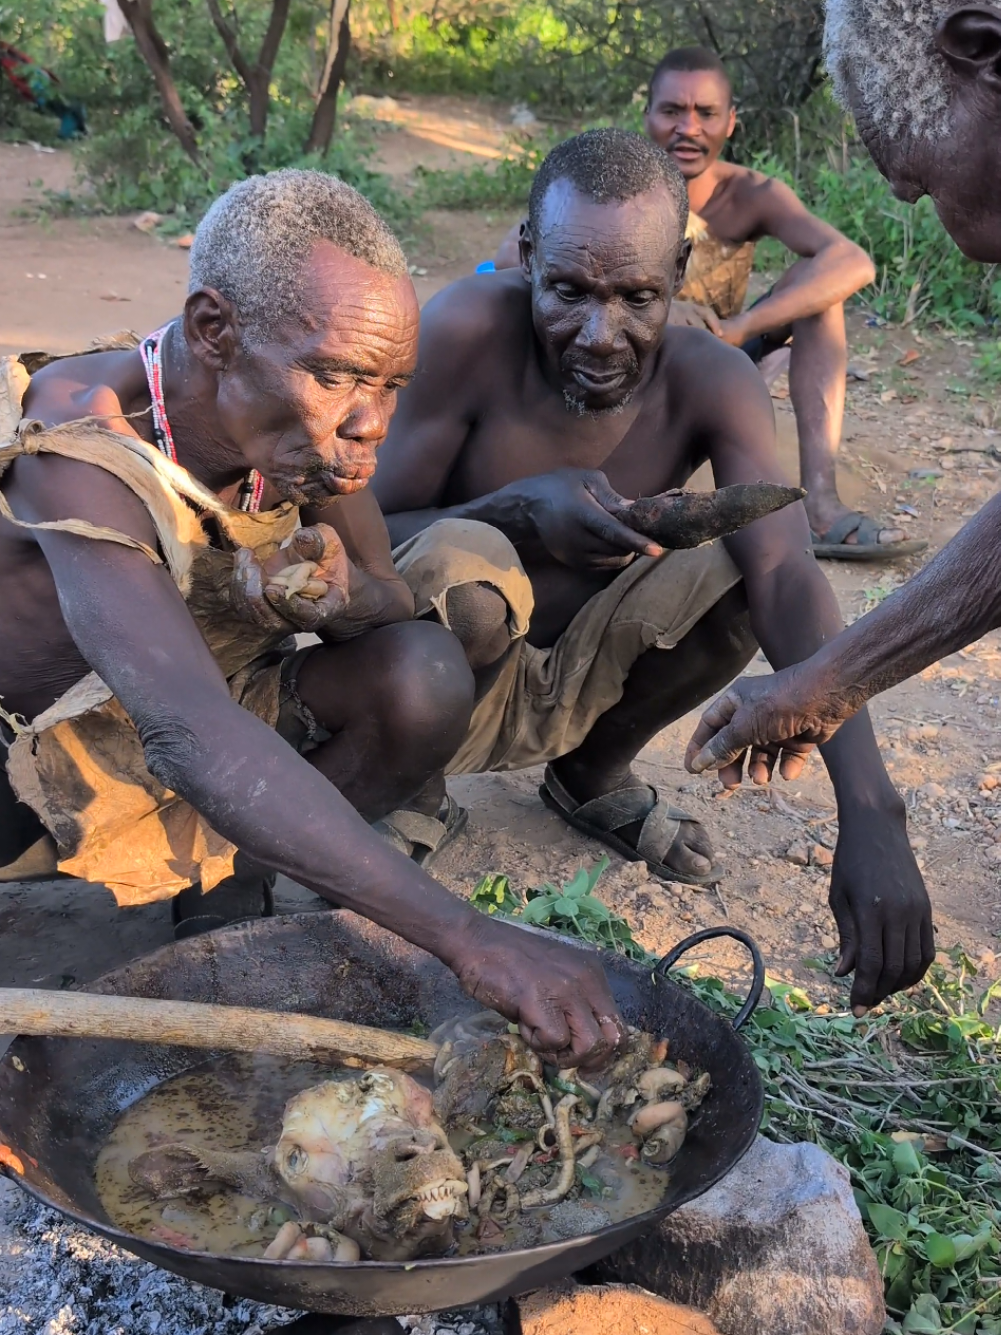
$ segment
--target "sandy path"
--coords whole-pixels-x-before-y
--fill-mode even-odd
[[[36,220],[30,215],[45,191],[63,191],[73,186],[74,170],[70,153],[41,151],[28,145],[0,145],[0,355],[29,348],[68,353],[86,347],[96,336],[127,328],[147,332],[177,313],[183,301],[187,276],[187,254],[170,243],[137,231],[128,218],[73,218]],[[357,99],[361,107],[371,112],[377,130],[374,166],[401,181],[419,163],[434,170],[489,163],[508,151],[512,126],[497,115],[450,97],[417,99]],[[431,214],[411,251],[418,294],[423,303],[443,285],[472,270],[480,260],[490,258],[515,216],[502,210],[495,215]]]

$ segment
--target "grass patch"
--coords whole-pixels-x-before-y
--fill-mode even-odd
[[[500,159],[492,170],[478,166],[465,170],[433,170],[418,166],[414,173],[416,184],[413,202],[418,209],[486,210],[492,208],[526,208],[532,179],[543,154],[537,149],[522,155]]]

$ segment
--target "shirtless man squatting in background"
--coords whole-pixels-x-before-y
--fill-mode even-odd
[[[613,516],[623,500],[681,486],[707,458],[718,484],[782,480],[775,456],[773,413],[767,388],[750,360],[707,332],[668,326],[669,305],[685,274],[687,191],[672,159],[648,138],[625,131],[599,129],[567,141],[549,155],[535,178],[519,270],[468,277],[439,293],[423,310],[417,374],[401,398],[372,483],[389,526],[397,565],[416,594],[418,614],[446,620],[464,644],[479,682],[472,724],[448,772],[515,769],[547,761],[542,798],[570,823],[673,880],[704,882],[718,877],[706,831],[632,774],[631,763],[647,741],[727,680],[762,646],[776,668],[805,658],[842,628],[833,593],[812,555],[806,515],[798,503],[708,547],[666,554]],[[856,968],[852,1004],[867,1006],[920,978],[934,954],[930,905],[906,835],[904,806],[882,767],[868,718],[860,714],[823,753],[838,799],[840,828],[829,896],[841,937],[840,973]]]
[[[518,1022],[527,1041],[570,1064],[606,1059],[623,1032],[601,968],[587,954],[489,919],[433,880],[368,824],[412,799],[461,742],[473,704],[473,679],[459,643],[439,626],[413,620],[413,594],[393,569],[386,530],[367,484],[401,386],[414,371],[419,310],[404,256],[390,230],[358,192],[322,172],[284,171],[239,182],[207,212],[192,246],[190,288],[183,314],[138,347],[58,360],[32,377],[23,398],[24,422],[0,457],[0,682],[8,756],[0,777],[0,862],[19,880],[18,859],[57,840],[60,870],[112,887],[120,903],[143,903],[173,895],[194,881],[208,889],[231,870],[235,850],[404,936],[449,964],[471,996]],[[283,590],[276,578],[305,558],[315,561],[319,599]],[[322,642],[303,654],[278,648],[295,631],[316,632]]]

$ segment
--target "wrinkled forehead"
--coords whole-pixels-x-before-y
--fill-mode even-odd
[[[650,89],[650,104],[655,107],[658,103],[667,103],[677,106],[694,106],[728,108],[732,101],[732,91],[728,80],[714,70],[664,70]]]
[[[599,203],[576,190],[568,180],[556,180],[547,192],[540,211],[537,237],[533,235],[534,248],[543,269],[573,265],[598,277],[629,269],[653,275],[671,273],[681,238],[675,205],[667,186],[662,184],[629,200]]]
[[[299,279],[300,304],[294,321],[287,322],[282,329],[283,340],[291,350],[307,350],[331,356],[362,353],[376,371],[402,361],[411,364],[415,360],[419,308],[411,277],[386,274],[329,242],[318,242],[304,262]]]

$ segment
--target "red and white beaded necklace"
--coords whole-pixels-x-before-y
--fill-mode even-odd
[[[163,388],[162,343],[169,324],[148,335],[141,343],[139,348],[146,375],[151,398],[153,431],[155,443],[161,452],[174,463],[178,463],[176,448],[166,411]],[[255,513],[259,511],[264,488],[264,479],[257,470],[251,470],[242,484],[239,497],[239,509],[245,512]]]

